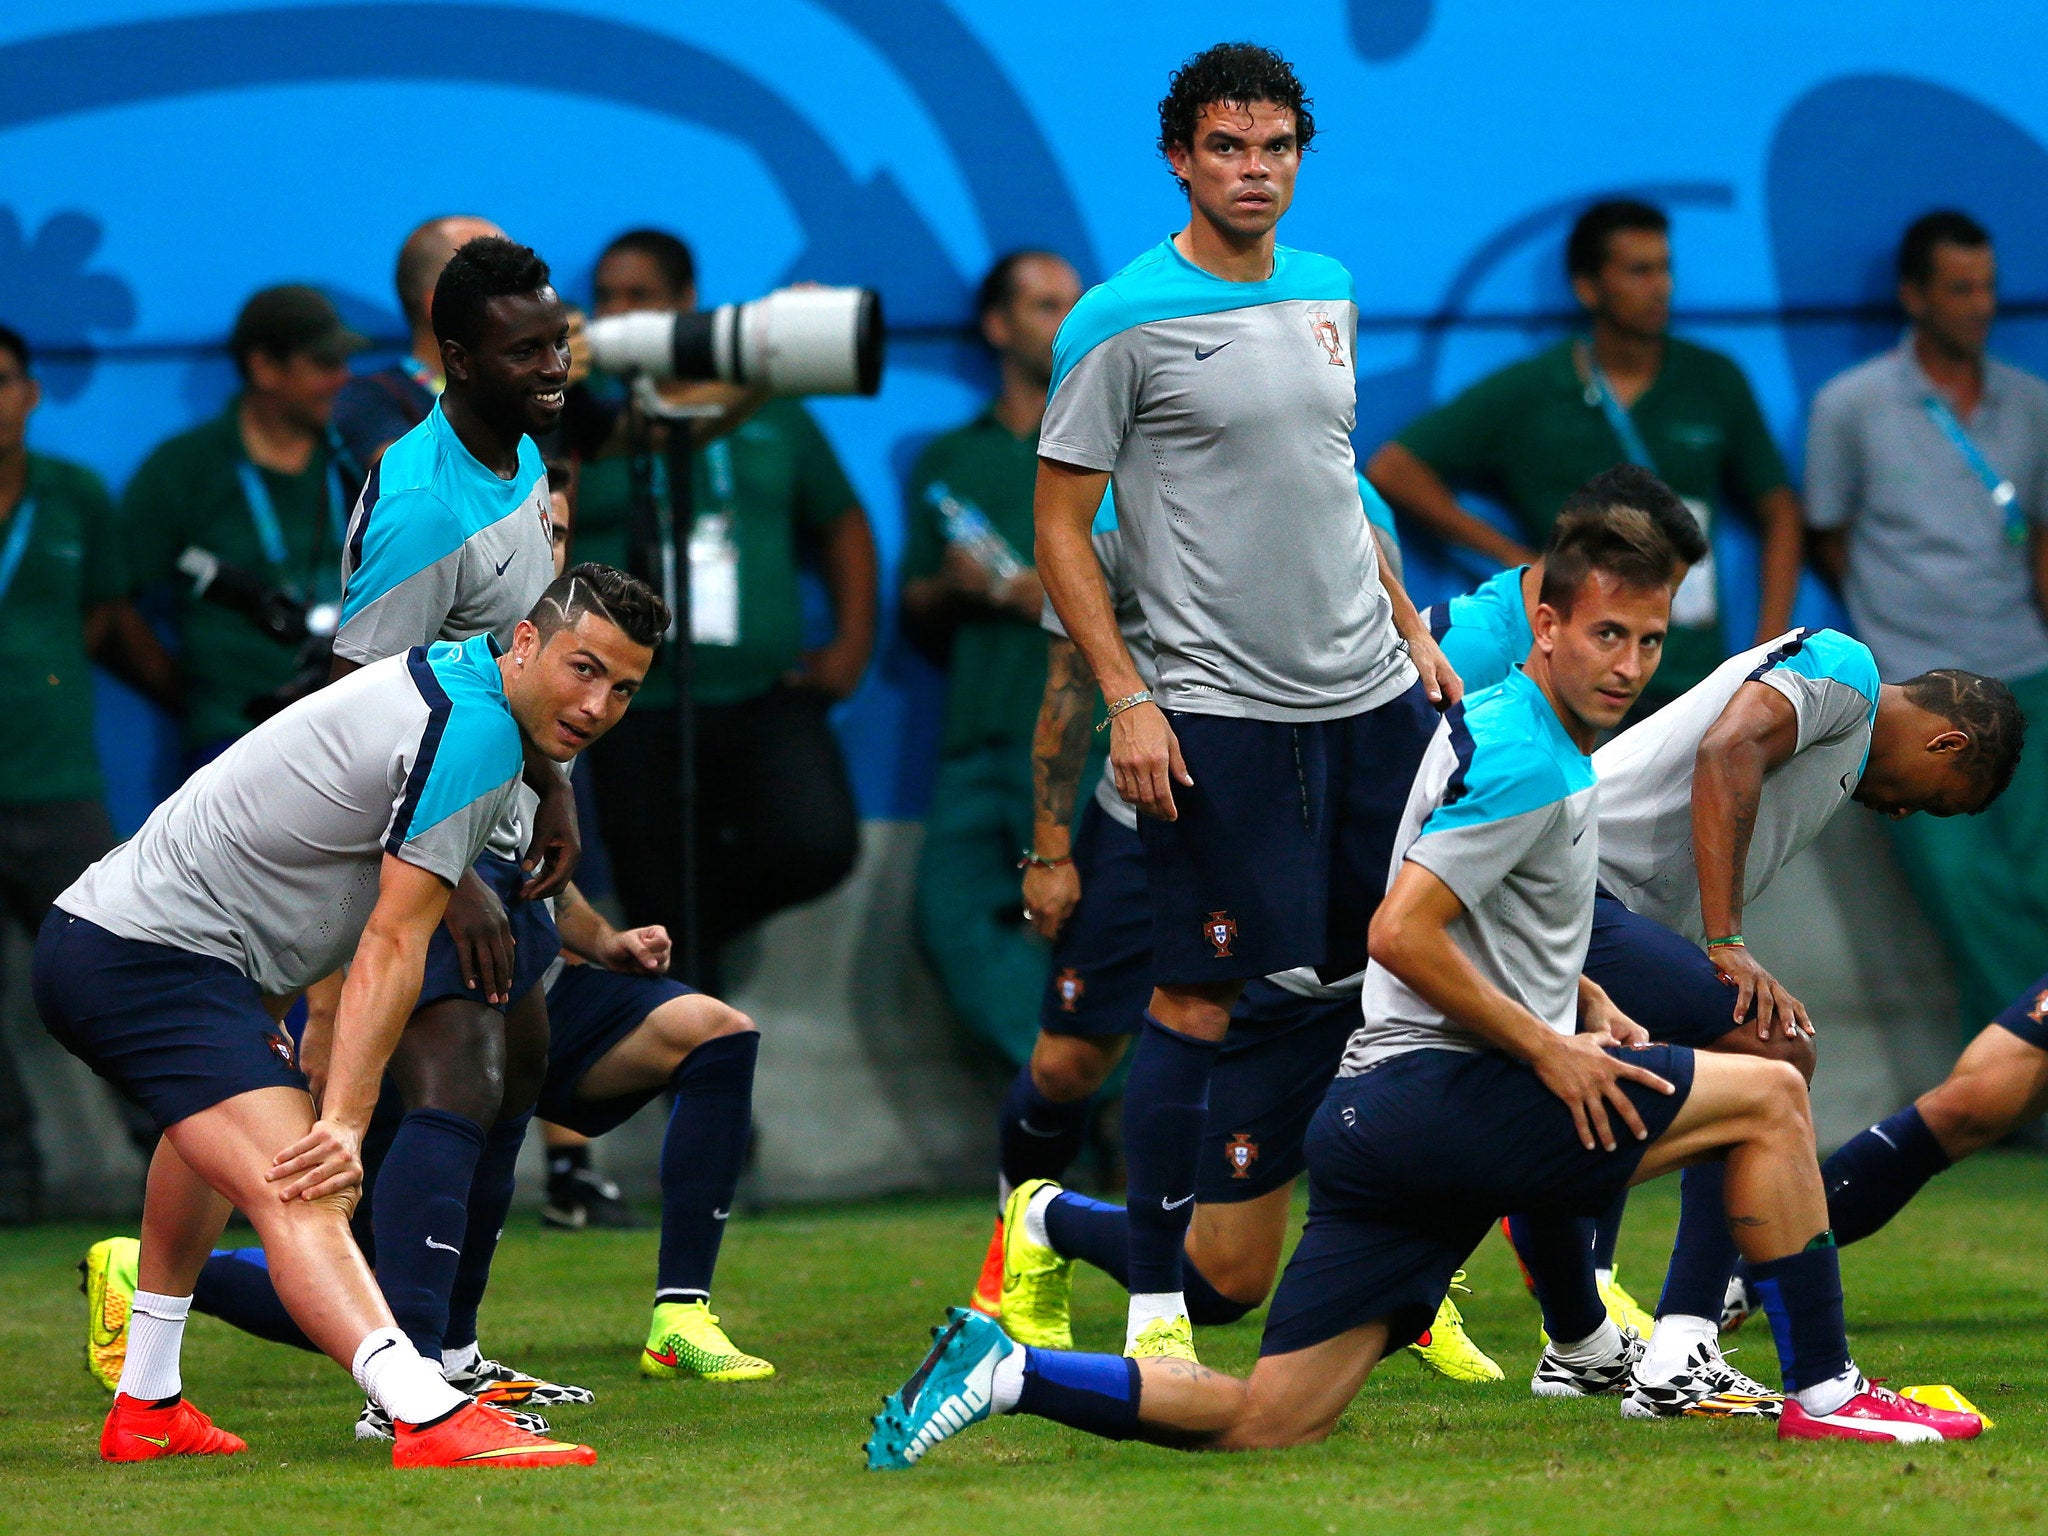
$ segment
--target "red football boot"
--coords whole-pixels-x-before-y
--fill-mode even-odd
[[[1004,1236],[1004,1220],[999,1214],[995,1219],[993,1235],[969,1304],[972,1309],[989,1317],[999,1319],[1002,1312],[1002,1295]]]
[[[214,1426],[210,1418],[181,1396],[167,1406],[159,1406],[118,1392],[104,1424],[100,1442],[100,1456],[108,1462],[137,1462],[178,1455],[231,1455],[246,1450],[246,1441]]]
[[[1982,1433],[1983,1421],[1978,1415],[1934,1408],[1905,1398],[1865,1379],[1854,1397],[1830,1415],[1809,1415],[1790,1392],[1785,1395],[1778,1430],[1779,1440],[1802,1440],[1835,1438],[1882,1443],[1907,1443],[1973,1439]]]
[[[396,1421],[392,1457],[395,1468],[472,1466],[476,1467],[515,1468],[593,1465],[597,1456],[589,1446],[556,1441],[524,1430],[497,1409],[471,1401],[431,1426],[419,1427]]]

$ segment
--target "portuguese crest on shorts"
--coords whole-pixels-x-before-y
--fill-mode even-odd
[[[1219,910],[1211,913],[1204,921],[1204,933],[1207,940],[1212,946],[1216,958],[1232,957],[1231,945],[1238,934],[1238,926],[1228,912]]]
[[[291,1038],[281,1030],[273,1030],[266,1033],[266,1040],[272,1051],[287,1068],[297,1069]]]
[[[2048,989],[2044,989],[2037,997],[2028,1013],[2028,1018],[2037,1024],[2048,1023]]]
[[[1259,1157],[1258,1143],[1245,1133],[1234,1133],[1224,1150],[1231,1166],[1233,1179],[1248,1180]]]
[[[1073,968],[1065,968],[1059,971],[1055,979],[1055,987],[1060,1000],[1061,1011],[1075,1014],[1079,1002],[1085,993],[1086,983]]]

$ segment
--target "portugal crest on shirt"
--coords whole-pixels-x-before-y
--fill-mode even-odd
[[[1346,367],[1341,333],[1332,317],[1323,309],[1309,311],[1307,318],[1312,337],[1327,352],[1331,366]]]
[[[1085,992],[1085,982],[1074,969],[1061,969],[1055,979],[1055,987],[1060,1000],[1061,1011],[1071,1014],[1077,1012],[1077,1006]]]
[[[1259,1156],[1259,1147],[1255,1140],[1245,1133],[1234,1133],[1224,1149],[1232,1169],[1232,1179],[1248,1180]]]
[[[1214,911],[1204,921],[1205,937],[1212,946],[1216,958],[1232,957],[1231,945],[1238,933],[1237,925],[1227,911]]]

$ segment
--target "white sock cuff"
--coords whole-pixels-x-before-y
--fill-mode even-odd
[[[193,1299],[190,1294],[183,1296],[170,1296],[138,1289],[132,1294],[131,1311],[167,1322],[185,1322],[189,1317]]]
[[[1053,1200],[1064,1191],[1058,1185],[1049,1185],[1036,1192],[1028,1202],[1023,1216],[1024,1236],[1027,1241],[1045,1247],[1052,1247],[1046,1222],[1046,1213]]]
[[[1797,1391],[1794,1395],[1804,1411],[1815,1417],[1823,1417],[1838,1411],[1863,1389],[1865,1383],[1862,1374],[1852,1363],[1847,1371],[1834,1378]]]
[[[1026,1347],[1020,1344],[1013,1344],[1012,1351],[994,1367],[991,1384],[991,1411],[995,1414],[1007,1414],[1014,1411],[1021,1397],[1026,1359]]]
[[[1658,1317],[1638,1374],[1645,1381],[1663,1382],[1669,1380],[1684,1368],[1693,1351],[1704,1344],[1718,1355],[1718,1321],[1680,1314]]]
[[[1550,1347],[1553,1355],[1565,1363],[1573,1365],[1592,1365],[1605,1363],[1613,1358],[1622,1348],[1621,1333],[1611,1319],[1603,1319],[1599,1328],[1585,1339],[1568,1343],[1553,1340]]]
[[[367,1393],[371,1391],[366,1374],[373,1358],[393,1349],[403,1354],[417,1355],[417,1351],[403,1332],[393,1326],[372,1330],[360,1343],[352,1361],[351,1373],[358,1386]]]
[[[440,1364],[444,1375],[451,1370],[466,1368],[482,1361],[480,1343],[472,1342],[464,1346],[452,1349],[444,1348],[440,1353]]]

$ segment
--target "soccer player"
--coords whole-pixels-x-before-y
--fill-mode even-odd
[[[1107,764],[1071,846],[1066,831],[1086,755],[1093,681],[1080,654],[1048,612],[1052,657],[1035,748],[1036,860],[1026,871],[1024,891],[1029,919],[1056,944],[1037,1046],[1005,1099],[1000,1124],[1001,1200],[995,1234],[973,1304],[1024,1343],[1070,1348],[1069,1299],[1073,1259],[1086,1259],[1128,1287],[1128,1211],[1060,1189],[1058,1181],[1079,1149],[1089,1099],[1113,1069],[1149,995],[1150,912],[1136,812],[1117,795]],[[1303,1138],[1356,1020],[1359,978],[1327,986],[1308,968],[1249,982],[1235,1005],[1210,1088],[1193,1213],[1184,1243],[1182,1280],[1191,1325],[1231,1324],[1264,1301],[1277,1274]],[[1104,503],[1091,534],[1125,642],[1148,685],[1154,676],[1151,647],[1132,586],[1113,505]],[[1456,1304],[1447,1296],[1431,1329],[1410,1349],[1424,1365],[1453,1380],[1499,1380],[1502,1372],[1466,1337]],[[1379,497],[1361,480],[1369,517]]]
[[[515,1165],[547,1061],[547,1022],[541,980],[560,948],[544,897],[558,893],[574,868],[576,829],[570,786],[557,769],[529,754],[523,790],[476,869],[462,876],[430,953],[415,1015],[393,1053],[389,1071],[406,1109],[379,1173],[373,1208],[379,1281],[402,1327],[423,1355],[442,1359],[457,1387],[529,1404],[590,1402],[591,1393],[510,1370],[482,1356],[474,1320],[512,1195]],[[553,550],[548,483],[534,439],[557,424],[569,375],[568,316],[538,255],[500,236],[481,236],[461,245],[439,275],[430,309],[447,383],[427,417],[385,451],[362,494],[344,553],[344,601],[334,644],[334,675],[425,643],[491,633],[500,640],[552,579]]]
[[[1187,225],[1082,298],[1059,332],[1035,498],[1038,568],[1052,604],[1108,700],[1116,788],[1140,813],[1152,918],[1153,993],[1125,1088],[1125,1139],[1131,1197],[1129,1351],[1193,1358],[1181,1265],[1212,1072],[1233,1006],[1247,979],[1310,964],[1344,976],[1363,965],[1365,925],[1380,895],[1402,800],[1437,718],[1432,705],[1455,699],[1459,684],[1398,583],[1384,578],[1359,500],[1349,433],[1356,417],[1351,279],[1337,262],[1275,243],[1314,124],[1298,78],[1279,55],[1251,45],[1217,45],[1182,66],[1161,105],[1161,148],[1190,201]],[[1146,687],[1120,635],[1089,530],[1112,478],[1140,605],[1159,658],[1159,696]]]
[[[195,1278],[233,1206],[255,1224],[291,1317],[396,1422],[395,1465],[539,1465],[594,1460],[590,1449],[539,1439],[463,1395],[401,1333],[346,1228],[361,1176],[360,1148],[393,1046],[406,1022],[451,890],[503,818],[531,754],[565,763],[624,712],[668,617],[659,598],[620,573],[588,567],[549,589],[502,654],[487,634],[390,658],[283,711],[232,746],[153,813],[141,832],[95,865],[59,898],[38,939],[33,978],[38,1007],[53,1037],[149,1111],[165,1134],[151,1165],[125,1370],[100,1443],[103,1458],[128,1461],[173,1454],[232,1454],[245,1446],[183,1400],[178,1357]],[[303,1070],[275,1020],[290,995],[353,959],[331,1038]]]
[[[1419,1334],[1469,1250],[1507,1209],[1590,1213],[1621,1187],[1700,1159],[1724,1159],[1742,1245],[1761,1276],[1790,1389],[1779,1437],[1900,1441],[1975,1437],[1982,1420],[1905,1401],[1862,1377],[1847,1352],[1837,1252],[1828,1234],[1804,1083],[1786,1064],[1652,1044],[1580,970],[1591,933],[1599,848],[1592,743],[1621,718],[1651,675],[1670,619],[1669,550],[1646,517],[1612,519],[1603,549],[1549,561],[1527,667],[1448,712],[1415,782],[1401,829],[1397,872],[1372,922],[1363,1021],[1310,1132],[1311,1216],[1275,1296],[1255,1372],[1243,1381],[1184,1360],[1083,1355],[1018,1346],[992,1321],[956,1308],[924,1362],[877,1416],[867,1450],[871,1469],[908,1467],[947,1437],[996,1412],[1032,1412],[1100,1435],[1210,1450],[1306,1444],[1326,1437],[1383,1355]]]

